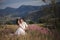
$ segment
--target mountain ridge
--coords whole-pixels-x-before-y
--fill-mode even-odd
[[[30,11],[39,10],[40,6],[31,6],[27,5],[24,5],[20,6],[21,7],[14,9],[16,8],[12,8],[8,7],[4,9],[0,9],[0,16],[2,16],[2,15],[5,16],[11,14],[16,14],[16,13],[20,15],[20,16],[24,14],[25,13],[29,12]],[[3,15],[3,14],[4,14],[5,15]]]

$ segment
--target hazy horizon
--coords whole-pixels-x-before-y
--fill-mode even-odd
[[[46,0],[47,3],[45,3],[41,0],[0,0],[0,9],[3,9],[7,7],[16,8],[20,7],[22,5],[28,5],[39,6],[48,4],[50,1],[48,0],[49,1]],[[60,0],[56,0],[58,1]]]
[[[3,9],[7,7],[16,8],[20,7],[22,5],[28,5],[39,6],[47,4],[45,3],[41,0],[1,0],[0,3],[0,9]]]

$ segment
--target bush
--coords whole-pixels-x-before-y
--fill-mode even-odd
[[[33,21],[29,21],[29,24],[34,24],[34,22]]]
[[[46,20],[44,19],[39,19],[41,18],[38,19],[39,23],[46,23]]]
[[[10,21],[7,21],[6,24],[10,24],[8,25],[14,24]]]

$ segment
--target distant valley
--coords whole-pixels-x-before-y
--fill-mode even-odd
[[[4,9],[0,9],[0,20],[1,24],[3,22],[12,21],[10,20],[15,20],[20,17],[24,18],[26,21],[28,19],[34,21],[39,22],[38,19],[41,18],[46,18],[49,16],[47,15],[52,15],[50,10],[52,10],[49,8],[53,7],[51,5],[47,5],[37,6],[25,5],[23,5],[18,8],[12,8],[8,7]],[[57,11],[58,9],[57,17],[59,15],[60,5],[59,7],[60,3],[55,4],[57,5]],[[46,17],[46,16],[47,16],[47,17]]]

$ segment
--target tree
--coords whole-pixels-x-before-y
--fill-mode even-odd
[[[57,27],[56,15],[56,0],[50,0],[51,2],[49,3],[53,6],[51,7],[53,15],[55,19],[54,25]],[[42,1],[46,3],[46,0],[42,0]],[[48,19],[47,18],[47,20],[48,20]]]

